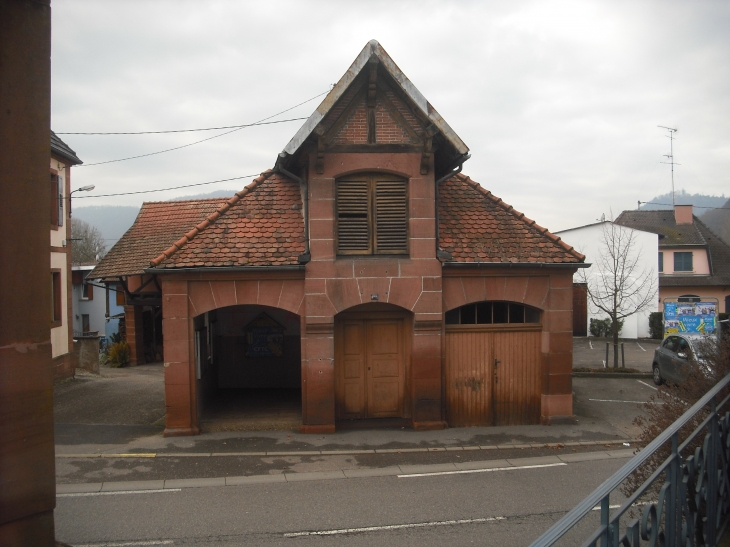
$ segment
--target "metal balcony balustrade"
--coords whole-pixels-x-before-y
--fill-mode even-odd
[[[728,463],[730,459],[730,412],[722,413],[730,401],[730,394],[717,401],[730,382],[730,374],[722,380],[668,428],[534,542],[530,547],[545,547],[554,545],[600,504],[600,524],[583,543],[583,547],[637,547],[641,546],[692,547],[715,547],[725,531],[730,511],[730,486]],[[636,470],[664,445],[671,442],[671,453],[641,486],[611,514],[609,501],[612,493]],[[680,445],[678,432],[699,413],[709,413],[698,426]],[[664,482],[660,488],[657,500],[646,502],[642,497],[648,495],[653,484],[663,478]],[[696,448],[693,454],[684,456],[686,450],[704,431],[705,435],[702,445]],[[643,508],[641,519],[630,518],[629,510]],[[622,517],[625,527],[621,532]]]

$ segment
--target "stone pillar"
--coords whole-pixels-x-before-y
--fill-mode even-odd
[[[53,419],[53,377],[50,334],[51,289],[49,256],[50,202],[50,88],[51,14],[49,1],[18,0],[0,3],[0,101],[3,109],[0,130],[0,202],[3,208],[0,218],[0,262],[4,265],[0,287],[0,545],[50,547],[54,546],[55,473]]]
[[[130,349],[130,366],[137,366],[145,363],[144,352],[142,306],[124,305],[125,314],[126,334],[126,340]]]
[[[543,333],[543,351],[546,360],[543,372],[543,393],[541,401],[541,419],[543,423],[573,422],[572,367],[572,283],[573,271],[569,271],[550,275],[549,302]]]
[[[166,425],[164,436],[199,435],[195,395],[196,385],[192,320],[189,312],[188,281],[168,280],[161,278],[162,288],[163,337],[164,353]]]

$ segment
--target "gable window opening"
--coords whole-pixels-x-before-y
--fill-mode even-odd
[[[693,252],[674,252],[674,272],[693,272]]]
[[[401,178],[383,174],[362,174],[339,179],[336,184],[337,255],[377,255],[408,254],[408,208],[407,181]]]
[[[522,304],[499,301],[486,301],[466,305],[447,311],[445,315],[445,325],[503,324],[540,324],[540,310]]]
[[[82,299],[89,300],[93,300],[93,286],[89,283],[85,281],[84,281],[82,285]]]

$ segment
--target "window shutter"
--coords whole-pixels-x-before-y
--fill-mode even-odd
[[[337,227],[338,251],[353,253],[367,253],[371,252],[370,239],[370,224],[369,213],[370,207],[368,178],[346,179],[337,181]]]
[[[51,174],[51,211],[50,209],[51,217],[51,225],[57,228],[59,219],[58,220],[59,207],[58,203],[59,191],[59,179],[57,175]]]
[[[64,218],[63,195],[63,178],[59,176],[58,179],[58,227],[63,226],[64,222]]]
[[[408,224],[407,209],[408,203],[406,181],[395,179],[375,179],[376,253],[381,254],[398,254],[407,252],[408,239],[407,222]]]

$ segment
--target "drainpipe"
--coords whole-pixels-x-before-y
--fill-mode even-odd
[[[283,161],[287,155],[285,152],[281,152],[278,156],[276,163],[273,169],[274,172],[278,172],[298,182],[304,188],[303,204],[305,249],[303,254],[299,255],[298,260],[299,264],[306,264],[311,260],[311,256],[309,244],[309,225],[308,198],[308,185],[306,181],[300,177],[292,173],[283,167]]]
[[[457,159],[448,173],[435,181],[435,228],[436,236],[435,240],[436,244],[436,258],[445,261],[452,261],[452,255],[446,251],[440,249],[439,242],[440,238],[439,219],[439,187],[440,183],[460,173],[465,162],[471,157],[470,154],[464,154]]]

